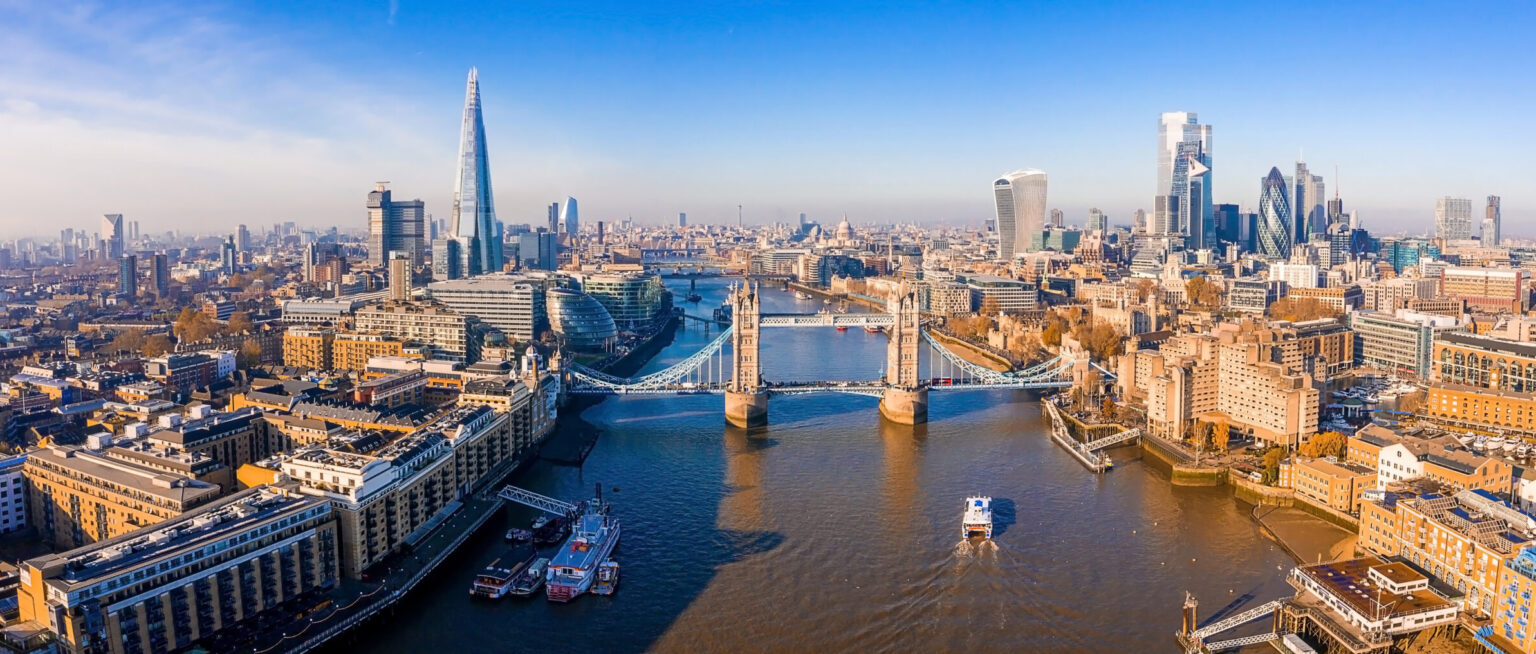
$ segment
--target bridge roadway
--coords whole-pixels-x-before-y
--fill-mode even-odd
[[[896,325],[896,316],[889,313],[835,313],[823,311],[811,314],[775,314],[767,313],[761,314],[760,323],[761,327],[865,327],[869,326],[887,328]]]
[[[823,392],[836,392],[879,397],[887,386],[882,380],[861,381],[806,381],[764,382],[762,390],[770,395],[796,395]],[[719,395],[728,391],[728,383],[677,382],[658,387],[644,388],[571,387],[565,392],[578,395]],[[1069,380],[1021,383],[990,383],[982,381],[947,378],[924,379],[925,386],[929,391],[1010,389],[1017,390],[1048,390],[1070,387],[1073,383]]]

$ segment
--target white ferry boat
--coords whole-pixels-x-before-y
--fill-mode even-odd
[[[967,539],[977,536],[987,539],[992,537],[992,517],[991,504],[992,498],[980,495],[967,497],[966,501],[962,529],[962,538]]]
[[[555,602],[567,602],[590,590],[597,578],[599,565],[610,557],[620,538],[620,522],[609,514],[609,507],[602,499],[600,486],[596,498],[584,504],[574,522],[571,535],[549,564],[545,589],[547,600]]]

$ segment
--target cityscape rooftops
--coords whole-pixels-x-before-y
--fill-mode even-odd
[[[248,490],[150,527],[63,553],[46,555],[26,561],[26,565],[45,571],[62,570],[62,574],[47,581],[67,593],[81,586],[92,584],[157,559],[173,559],[188,551],[212,546],[233,535],[244,533],[251,525],[325,505],[324,499],[294,494],[280,488],[261,487]]]

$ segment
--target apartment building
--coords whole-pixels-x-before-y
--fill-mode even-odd
[[[184,420],[174,415],[162,416],[159,428],[150,431],[146,438],[150,444],[183,452],[206,455],[233,470],[244,464],[258,461],[285,450],[290,446],[282,432],[272,429],[264,419],[262,411],[254,407],[242,408],[227,412],[214,412],[206,404],[190,407],[188,415]]]
[[[313,329],[290,329],[285,332],[283,338],[283,364],[287,366],[322,371],[332,369],[332,342],[335,336],[334,330],[315,328]]]
[[[408,351],[416,353],[413,358],[426,358],[422,348],[414,346],[391,336],[379,334],[340,333],[335,335],[332,344],[332,357],[330,370],[343,371],[364,371],[370,360],[376,357],[405,357]]]
[[[1532,435],[1536,435],[1536,400],[1530,392],[1515,392],[1495,389],[1491,390],[1461,384],[1447,383],[1434,383],[1429,386],[1427,399],[1420,410],[1425,416],[1450,425]]]
[[[481,342],[486,328],[478,318],[461,314],[442,304],[421,302],[397,302],[365,307],[358,310],[355,318],[356,330],[361,333],[389,336],[405,341],[417,341],[432,345],[435,358],[472,363],[479,359]],[[333,342],[333,351],[342,347],[337,343]]]
[[[156,525],[84,547],[28,560],[21,565],[22,582],[18,596],[21,621],[51,630],[61,651],[74,654],[182,651],[303,593],[335,585],[338,578],[336,529],[330,504],[322,498],[304,496],[280,488],[264,487],[243,492]]]
[[[228,469],[204,455],[166,451],[137,445],[112,446],[109,440],[97,440],[92,447],[56,446],[29,451],[23,470],[30,504],[29,516],[41,538],[56,548],[71,548],[124,535],[140,528],[174,518],[225,494],[220,484],[206,480]],[[146,459],[155,459],[152,465],[146,465]]]
[[[1280,445],[1294,445],[1304,442],[1317,430],[1319,406],[1319,392],[1311,386],[1311,380],[1269,360],[1264,344],[1252,342],[1224,342],[1219,348],[1218,356],[1220,392],[1218,398],[1218,410],[1230,417],[1235,426],[1250,433],[1257,439]]]
[[[502,414],[487,406],[461,406],[431,424],[400,437],[378,432],[353,433],[302,449],[275,462],[281,472],[301,485],[302,492],[327,498],[336,510],[339,526],[341,571],[355,579],[371,566],[424,535],[422,528],[436,517],[453,512],[457,498],[500,480],[545,431],[529,421],[533,402],[527,401]]]
[[[1437,337],[1434,346],[1434,381],[1459,384],[1483,389],[1528,392],[1536,391],[1536,343],[1525,343],[1464,333],[1447,333]]]

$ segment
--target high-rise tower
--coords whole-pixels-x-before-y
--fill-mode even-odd
[[[374,191],[368,194],[367,205],[369,216],[369,263],[382,268],[395,251],[407,254],[413,268],[423,264],[428,246],[424,235],[425,219],[424,202],[419,199],[408,201],[394,201],[386,182],[378,182]]]
[[[1465,240],[1471,238],[1471,207],[1470,200],[1466,198],[1454,198],[1448,196],[1437,199],[1435,218],[1436,236],[1448,241]]]
[[[1289,259],[1294,236],[1293,231],[1295,225],[1291,217],[1286,181],[1277,168],[1272,168],[1269,174],[1262,181],[1257,224],[1256,251],[1262,256],[1277,259]]]
[[[1481,235],[1481,241],[1484,246],[1498,246],[1501,241],[1501,197],[1489,195],[1487,199],[1487,204],[1485,210],[1485,217],[1482,224]]]
[[[101,238],[105,245],[104,256],[108,258],[120,258],[124,252],[124,222],[122,214],[104,214],[102,221]]]
[[[1197,114],[1190,112],[1167,112],[1160,115],[1158,141],[1158,178],[1152,220],[1146,232],[1156,235],[1187,234],[1195,247],[1205,247],[1205,236],[1209,234],[1215,217],[1211,200],[1212,126],[1199,124]]]
[[[577,201],[572,197],[568,197],[565,201],[561,210],[560,221],[566,234],[573,245],[579,232],[578,211]]]
[[[496,233],[496,219],[493,201],[486,142],[476,68],[472,68],[468,75],[457,175],[453,198],[452,217],[452,235],[461,243],[465,273],[470,275],[502,270],[501,245]]]
[[[1047,174],[1038,170],[1022,170],[1007,174],[995,180],[993,185],[999,240],[998,259],[1008,261],[1017,253],[1026,251],[1030,247],[1032,237],[1043,229],[1046,216],[1047,192]]]

